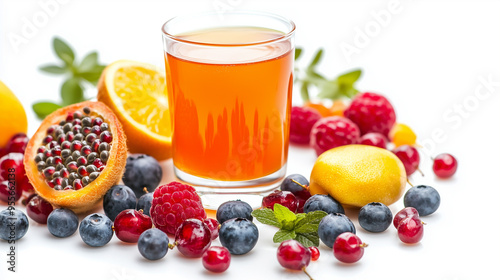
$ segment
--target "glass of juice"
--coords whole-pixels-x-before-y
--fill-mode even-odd
[[[293,22],[277,15],[267,13],[240,11],[222,13],[208,13],[176,17],[166,22],[162,27],[169,103],[173,131],[172,142],[174,172],[178,179],[195,186],[206,208],[216,209],[220,203],[230,200],[241,199],[256,207],[261,204],[262,196],[276,188],[286,173],[289,137],[289,127],[293,81],[294,37],[295,26]]]

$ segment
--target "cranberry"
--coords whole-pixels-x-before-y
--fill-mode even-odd
[[[209,247],[211,243],[211,234],[210,230],[206,224],[201,221],[197,219],[186,219],[179,227],[175,235],[175,242],[178,249],[184,256],[194,258],[201,257],[203,254]]]
[[[9,181],[3,181],[1,182],[0,183],[0,201],[7,202],[5,203],[13,202],[18,201],[21,196],[22,192],[19,188],[18,190],[17,187],[14,182],[10,181],[12,182],[9,185]],[[12,201],[12,196],[14,200],[15,201]]]
[[[53,210],[53,206],[41,197],[37,195],[32,198],[29,201],[27,205],[26,210],[27,214],[31,219],[40,224],[46,224],[47,222],[48,217]]]
[[[117,215],[114,221],[114,228],[116,236],[122,241],[129,243],[137,243],[141,234],[148,229],[152,228],[152,221],[150,217],[146,215],[141,211],[130,209],[126,209],[128,210],[124,210]]]
[[[414,244],[419,242],[423,237],[424,230],[423,229],[423,223],[418,216],[411,216],[402,220],[399,224],[397,229],[398,231],[398,236],[402,242],[409,244]]]
[[[231,256],[229,252],[225,247],[219,246],[212,246],[203,253],[202,259],[202,263],[204,267],[208,270],[212,272],[219,273],[223,272],[227,270],[230,264]]]
[[[293,270],[302,270],[312,279],[307,273],[305,269],[309,264],[311,260],[311,251],[296,240],[291,239],[282,242],[278,248],[277,253],[278,262],[285,268]]]
[[[454,175],[457,169],[458,165],[458,164],[457,160],[451,155],[446,153],[438,155],[434,158],[433,169],[434,173],[440,178],[448,178]]]
[[[23,177],[25,173],[24,168],[23,158],[24,158],[23,154],[19,153],[10,153],[0,158],[0,180],[3,181],[7,180],[12,179],[16,181]]]
[[[218,221],[212,218],[208,218],[203,221],[207,226],[210,230],[211,234],[211,239],[214,240],[219,236],[219,225],[220,225]]]
[[[419,217],[419,213],[418,212],[415,208],[411,207],[406,207],[398,212],[394,217],[393,222],[394,227],[397,229],[399,225],[400,222],[404,219],[408,217],[416,216],[417,218]]]
[[[356,262],[361,259],[364,253],[364,248],[368,246],[368,245],[362,242],[358,236],[353,233],[349,232],[344,232],[337,237],[333,245],[333,252],[335,257],[340,261],[346,263],[352,263]]]
[[[288,191],[284,191],[276,190],[275,191],[268,195],[263,198],[262,203],[262,207],[271,209],[273,210],[276,203],[288,208],[291,211],[295,213],[297,211],[299,202],[298,201],[294,194]]]
[[[383,135],[379,133],[373,132],[363,135],[360,139],[359,144],[368,145],[386,149],[387,141],[386,137]]]
[[[311,108],[294,106],[291,110],[290,129],[290,142],[300,144],[309,144],[310,140],[310,133],[313,126],[321,117],[321,116],[317,110]]]
[[[415,172],[418,169],[420,161],[420,157],[418,151],[414,147],[407,145],[403,145],[393,150],[393,153],[400,159],[404,166],[405,167],[406,175],[409,176]]]
[[[308,248],[311,252],[311,261],[315,261],[319,259],[320,255],[320,252],[318,248],[313,246],[312,246]]]

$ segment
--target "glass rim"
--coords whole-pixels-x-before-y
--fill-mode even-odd
[[[294,22],[282,16],[272,13],[259,11],[245,10],[238,10],[236,11],[231,11],[225,12],[226,14],[237,15],[250,15],[265,16],[271,18],[282,21],[290,26],[289,30],[284,34],[275,38],[260,41],[245,43],[210,43],[188,40],[180,38],[175,35],[168,33],[166,30],[167,25],[172,23],[172,21],[179,19],[195,16],[217,16],[221,14],[218,12],[210,12],[196,13],[184,15],[176,16],[166,21],[162,26],[162,30],[163,36],[175,41],[190,44],[202,46],[225,47],[239,47],[261,45],[276,42],[290,38],[294,33],[296,29],[296,26]]]

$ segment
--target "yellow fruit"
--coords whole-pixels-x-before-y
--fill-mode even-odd
[[[153,65],[139,62],[121,60],[108,65],[103,72],[98,84],[98,100],[104,103],[113,110],[122,124],[127,138],[127,145],[130,153],[145,153],[159,160],[164,160],[171,157],[171,126],[167,95],[165,74]]]
[[[311,194],[329,194],[342,204],[349,206],[361,207],[371,202],[379,202],[389,205],[395,202],[403,195],[405,188],[407,179],[403,163],[390,151],[376,147],[363,145],[348,145],[335,148],[325,152],[318,157],[311,173],[310,182],[310,190]]]
[[[415,145],[417,136],[416,135],[410,127],[404,124],[400,123],[396,123],[391,130],[389,134],[389,138],[390,138],[392,143],[394,143],[396,147],[398,147],[404,145]]]
[[[27,133],[27,117],[24,109],[22,105],[18,99],[6,85],[0,81],[0,132],[0,147],[5,147],[7,143],[12,136],[17,133]]]

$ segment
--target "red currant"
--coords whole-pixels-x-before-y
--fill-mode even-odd
[[[320,255],[320,252],[318,248],[313,246],[312,246],[308,248],[311,252],[311,261],[315,261],[319,259]]]
[[[219,246],[212,246],[203,253],[202,259],[202,263],[204,267],[208,270],[212,272],[219,273],[223,272],[227,270],[230,264],[231,258],[230,252],[225,247]]]
[[[17,181],[23,177],[25,173],[23,159],[24,155],[20,153],[10,153],[0,158],[0,179],[5,181],[13,178]]]
[[[298,201],[294,194],[288,191],[284,191],[276,190],[275,191],[268,195],[263,198],[262,203],[262,207],[271,209],[272,211],[274,208],[274,204],[278,203],[279,204],[283,206],[288,208],[291,211],[295,213],[297,210],[299,202]]]
[[[148,229],[152,228],[152,221],[150,217],[142,213],[142,211],[138,211],[133,209],[124,210],[117,215],[114,221],[114,228],[117,238],[124,242],[131,243],[137,243],[141,234]]]
[[[208,218],[203,221],[207,226],[209,229],[211,233],[211,239],[214,240],[219,236],[219,225],[220,225],[218,221],[212,218]]]
[[[175,244],[179,250],[184,256],[194,258],[201,257],[206,250],[210,247],[211,243],[211,232],[207,225],[201,221],[197,219],[186,219],[179,227],[175,235]]]
[[[452,176],[456,172],[458,165],[458,163],[456,159],[452,155],[445,153],[439,155],[434,158],[433,169],[434,173],[440,178],[448,178]]]
[[[415,208],[411,207],[406,207],[398,212],[394,217],[393,222],[394,227],[397,229],[399,225],[400,222],[404,219],[408,217],[417,216],[415,217],[419,218],[419,214],[417,210]]]
[[[418,169],[420,161],[420,157],[418,151],[414,147],[407,145],[403,145],[393,150],[393,152],[402,162],[405,168],[406,174],[408,177],[412,174]]]
[[[359,237],[354,234],[350,232],[344,232],[337,237],[333,245],[333,253],[336,258],[340,261],[346,263],[352,263],[356,262],[361,259],[364,253],[364,248],[368,246],[368,245],[362,242]]]
[[[46,224],[47,222],[48,217],[53,210],[53,206],[48,202],[41,197],[37,195],[32,198],[29,201],[26,207],[26,210],[27,214],[31,219],[40,224]]]
[[[360,138],[359,144],[368,145],[386,149],[387,141],[386,137],[380,133],[372,132],[371,132],[364,135]]]
[[[397,227],[398,232],[398,236],[402,242],[409,244],[414,244],[419,242],[423,237],[424,230],[423,227],[423,222],[416,216],[412,216],[404,219],[400,222],[398,228]]]
[[[22,192],[16,187],[14,182],[10,184],[9,185],[9,181],[3,181],[1,182],[0,183],[0,201],[2,201],[8,203],[10,199],[10,201],[12,201],[12,197],[13,195],[15,201],[18,201],[21,196]]]
[[[277,253],[277,257],[278,261],[282,267],[293,270],[302,270],[312,279],[307,273],[305,269],[309,264],[311,260],[311,251],[306,247],[297,241],[295,240],[291,239],[282,242],[278,248]]]

